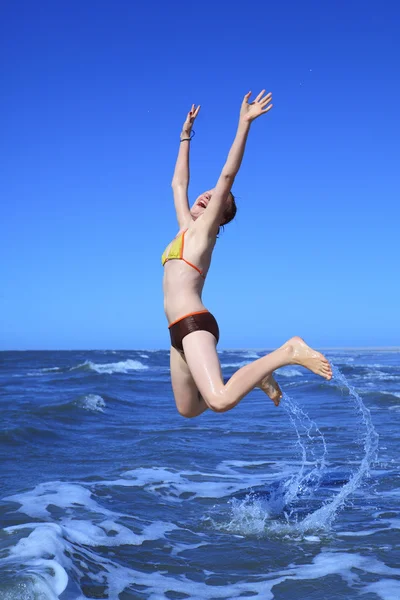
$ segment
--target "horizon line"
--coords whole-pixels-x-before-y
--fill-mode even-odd
[[[171,349],[169,348],[70,348],[66,349],[54,348],[37,349],[33,348],[17,349],[0,349],[0,352],[85,352],[106,351],[121,352],[144,351],[154,352],[157,351],[168,351]],[[318,348],[325,351],[340,350],[352,351],[367,350],[377,350],[400,351],[400,346],[334,346],[330,347],[324,346],[318,346]],[[260,352],[267,350],[272,351],[276,348],[261,347],[259,348],[251,347],[219,348],[218,351],[231,351],[229,352],[248,350]]]

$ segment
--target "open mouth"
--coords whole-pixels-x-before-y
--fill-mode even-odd
[[[203,201],[202,200],[198,202],[198,205],[204,208],[208,207],[207,206],[207,204]]]

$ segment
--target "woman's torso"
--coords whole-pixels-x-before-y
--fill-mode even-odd
[[[166,255],[170,251],[171,245],[176,241],[174,249],[181,247],[178,239],[183,233],[182,246],[182,259],[176,258],[168,259],[164,266],[163,290],[164,294],[164,309],[169,323],[170,323],[189,313],[205,309],[201,297],[206,275],[210,267],[212,252],[217,238],[201,227],[199,220],[195,223],[189,224],[188,228],[181,229],[176,237],[166,248]]]

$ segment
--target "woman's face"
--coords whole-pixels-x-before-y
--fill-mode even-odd
[[[213,189],[204,192],[196,199],[190,211],[192,216],[195,221],[202,214],[207,207],[210,200],[212,196]]]
[[[209,203],[213,193],[215,189],[211,189],[202,193],[195,201],[190,211],[193,218],[195,220],[200,216],[201,216],[206,209]],[[226,202],[228,206],[231,201],[231,195],[229,195]]]

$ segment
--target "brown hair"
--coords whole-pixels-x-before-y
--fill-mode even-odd
[[[219,234],[221,227],[223,227],[228,223],[233,220],[237,212],[237,207],[236,203],[235,198],[232,192],[230,192],[231,199],[231,203],[230,204],[225,210],[223,214],[223,220],[218,231]]]

